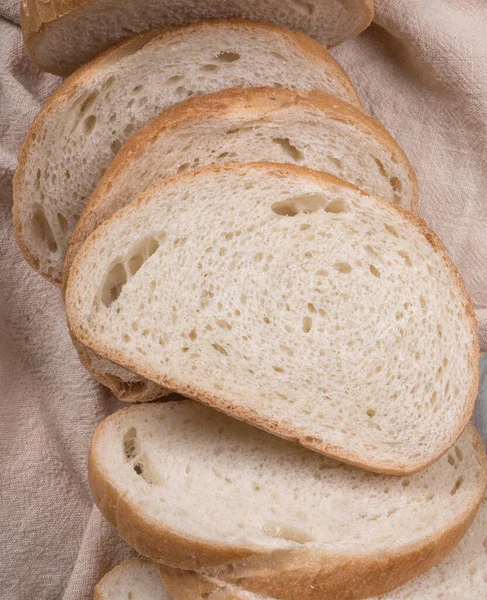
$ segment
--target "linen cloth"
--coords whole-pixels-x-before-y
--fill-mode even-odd
[[[43,73],[31,64],[22,47],[18,0],[0,0],[0,391],[1,407],[0,451],[3,465],[0,476],[0,597],[9,600],[88,600],[94,584],[109,568],[131,553],[93,506],[87,483],[87,456],[90,439],[98,421],[120,406],[80,365],[68,335],[60,292],[35,273],[24,261],[14,241],[11,214],[11,187],[17,152],[30,123],[46,97],[61,83],[59,78]],[[418,175],[421,190],[420,213],[445,242],[448,251],[463,276],[475,306],[483,350],[487,348],[487,5],[485,0],[376,0],[376,23],[363,34],[332,51],[351,75],[368,112],[385,124],[407,152]],[[487,377],[483,374],[483,403],[477,405],[476,422],[486,435]]]

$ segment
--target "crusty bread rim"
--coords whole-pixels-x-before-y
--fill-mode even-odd
[[[133,160],[146,153],[160,136],[181,126],[186,126],[203,121],[223,119],[244,114],[250,119],[271,117],[276,114],[284,113],[291,107],[297,107],[303,111],[317,115],[325,115],[336,121],[342,121],[355,127],[368,135],[374,135],[388,149],[396,163],[402,164],[406,167],[412,186],[411,211],[416,214],[419,194],[416,175],[404,151],[384,127],[377,121],[346,102],[319,90],[309,92],[291,91],[280,88],[232,88],[219,91],[215,93],[188,99],[169,108],[147,123],[126,142],[111,163],[100,180],[86,206],[73,233],[66,255],[64,266],[64,287],[71,264],[76,253],[83,242],[93,230],[96,225],[96,211],[113,184]]]
[[[133,36],[103,51],[95,58],[68,77],[55,92],[51,95],[33,121],[18,154],[18,165],[14,175],[13,186],[13,208],[14,230],[18,244],[27,262],[50,282],[60,287],[61,282],[50,275],[40,271],[38,262],[31,252],[22,230],[21,216],[23,204],[23,184],[25,180],[26,165],[29,161],[31,148],[37,136],[42,130],[45,123],[60,106],[71,101],[73,95],[90,82],[102,70],[127,54],[138,51],[148,44],[166,43],[167,41],[209,28],[216,31],[218,28],[257,31],[262,35],[278,36],[283,37],[302,54],[306,55],[312,61],[323,66],[338,79],[360,106],[360,101],[350,80],[341,66],[323,46],[302,32],[292,32],[278,26],[245,20],[221,20],[217,19],[168,29],[157,29]]]
[[[353,556],[317,552],[302,545],[297,549],[272,551],[254,547],[238,548],[228,544],[205,541],[195,536],[184,536],[171,528],[161,525],[156,519],[140,513],[140,508],[126,495],[120,493],[99,464],[97,457],[97,447],[106,425],[131,411],[141,411],[141,405],[124,408],[108,417],[97,427],[90,446],[88,471],[90,487],[96,504],[109,523],[117,529],[122,538],[141,554],[170,567],[195,571],[241,586],[249,591],[282,599],[293,588],[296,594],[313,583],[316,596],[310,592],[309,600],[320,600],[328,594],[335,600],[356,600],[388,592],[415,576],[423,573],[436,564],[455,548],[471,524],[481,503],[487,484],[487,456],[480,436],[472,424],[467,424],[473,439],[473,448],[479,464],[477,497],[459,516],[454,523],[445,524],[444,528],[420,541],[407,544],[390,552],[376,551],[367,556],[362,553]],[[345,589],[349,589],[351,595],[339,595]],[[228,569],[230,563],[234,568]]]
[[[88,239],[75,257],[68,279],[66,293],[66,310],[68,325],[75,338],[98,354],[181,395],[192,398],[281,437],[295,441],[306,447],[324,454],[339,461],[373,471],[394,475],[406,475],[419,471],[433,463],[451,447],[463,431],[471,416],[478,391],[480,353],[475,315],[461,276],[447,254],[441,241],[420,218],[379,198],[373,198],[384,209],[392,212],[397,211],[424,235],[433,248],[440,256],[451,273],[454,282],[458,287],[465,304],[465,316],[472,339],[472,346],[470,351],[469,370],[471,377],[470,385],[466,396],[464,412],[449,438],[428,461],[405,465],[392,464],[381,462],[364,461],[360,456],[335,445],[318,443],[291,426],[284,427],[280,424],[259,414],[253,409],[235,407],[211,394],[201,390],[196,386],[183,385],[177,381],[165,378],[149,367],[140,365],[137,361],[123,356],[119,351],[113,352],[102,343],[86,334],[78,321],[74,302],[71,297],[75,293],[73,289],[79,265],[93,242],[105,232],[112,222],[129,212],[150,201],[154,193],[174,184],[195,178],[202,174],[231,172],[244,174],[250,171],[262,171],[276,177],[297,176],[318,184],[334,184],[354,190],[365,196],[369,195],[354,186],[327,173],[319,172],[304,167],[286,164],[266,163],[256,163],[244,164],[226,163],[222,165],[205,166],[197,170],[166,178],[155,184],[101,225]]]
[[[43,69],[43,65],[37,60],[36,48],[46,26],[86,5],[96,4],[97,0],[46,0],[22,0],[20,16],[24,43],[28,54],[33,63]],[[364,11],[364,20],[344,39],[339,41],[336,45],[359,34],[370,25],[374,16],[374,0],[362,0]],[[271,23],[253,22],[247,19],[241,19],[246,22],[257,24],[262,27],[275,28],[281,29],[282,27]],[[312,53],[318,52],[318,46],[323,47],[319,43],[315,42],[304,33],[283,29],[293,35],[304,36],[318,45]],[[69,73],[59,70],[53,69],[52,72],[58,75],[65,76]],[[237,18],[225,20],[236,22],[241,20]],[[344,0],[350,4],[352,0]],[[218,21],[224,19],[215,19],[211,21]],[[311,48],[311,44],[307,43]]]

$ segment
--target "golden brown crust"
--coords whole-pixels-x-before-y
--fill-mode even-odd
[[[297,442],[306,447],[342,462],[368,470],[393,475],[407,475],[421,470],[432,464],[450,448],[462,433],[472,414],[478,390],[480,350],[476,332],[477,327],[474,312],[460,275],[448,256],[441,241],[420,218],[379,198],[374,200],[385,209],[393,212],[397,211],[425,236],[450,271],[464,301],[465,321],[473,336],[469,362],[471,379],[462,415],[450,436],[432,457],[425,461],[403,464],[367,461],[352,451],[311,438],[298,429],[264,417],[255,410],[235,405],[204,390],[165,377],[150,368],[124,356],[120,351],[112,352],[96,339],[92,339],[78,323],[75,307],[73,286],[78,274],[78,266],[94,241],[102,236],[112,221],[148,202],[157,190],[198,177],[200,173],[239,172],[243,174],[252,170],[260,170],[276,177],[297,176],[309,179],[314,183],[335,184],[358,191],[364,196],[369,195],[354,186],[327,173],[313,171],[305,167],[286,164],[264,163],[240,164],[229,163],[221,165],[214,165],[163,179],[147,190],[136,200],[106,221],[89,237],[76,256],[70,270],[66,292],[66,308],[68,325],[75,338],[98,354],[185,397],[191,398],[276,435]]]
[[[27,262],[53,284],[61,285],[61,281],[40,270],[38,261],[32,254],[22,231],[21,216],[23,206],[25,170],[34,143],[49,118],[65,103],[69,103],[74,94],[91,81],[103,68],[150,43],[164,43],[192,32],[207,28],[214,29],[220,28],[248,29],[258,32],[262,35],[281,36],[316,63],[321,64],[326,71],[334,74],[350,92],[359,106],[360,102],[351,82],[342,68],[326,49],[303,33],[294,33],[277,26],[249,21],[215,20],[168,29],[159,29],[136,35],[107,49],[90,62],[79,69],[64,81],[62,85],[51,95],[35,118],[30,127],[18,155],[18,164],[14,177],[13,205],[14,227],[17,242]]]
[[[139,552],[155,561],[173,568],[201,571],[202,577],[189,577],[187,581],[178,574],[161,567],[160,571],[168,590],[178,599],[187,600],[193,596],[184,594],[214,589],[212,579],[222,583],[228,583],[254,593],[289,600],[321,600],[328,597],[338,600],[359,600],[391,591],[408,580],[427,571],[454,549],[470,526],[481,503],[487,483],[487,456],[481,439],[472,424],[468,425],[473,437],[473,449],[479,464],[476,496],[453,523],[445,523],[442,530],[421,540],[390,552],[385,551],[353,555],[318,551],[309,546],[285,551],[256,551],[249,548],[225,547],[224,543],[218,546],[200,539],[190,539],[164,528],[156,521],[151,521],[117,491],[99,467],[97,442],[107,423],[118,419],[120,414],[137,408],[131,407],[113,414],[100,424],[91,443],[89,462],[89,480],[94,499],[100,510],[112,525],[118,528],[120,535]],[[217,595],[214,599],[223,600],[226,595]]]
[[[303,92],[272,88],[233,88],[200,97],[191,98],[168,109],[152,120],[129,139],[116,156],[97,185],[80,218],[73,234],[66,256],[64,268],[64,285],[72,262],[81,245],[100,223],[99,208],[103,206],[105,197],[114,183],[124,172],[131,161],[146,153],[152,144],[165,132],[192,123],[242,114],[255,118],[267,117],[286,110],[290,107],[297,107],[303,111],[325,114],[336,120],[344,121],[369,135],[373,135],[389,149],[395,162],[406,165],[413,189],[410,210],[416,213],[419,195],[416,175],[405,153],[384,127],[377,121],[351,105],[331,95],[321,91]]]
[[[97,0],[22,0],[21,7],[21,21],[24,43],[28,54],[32,61],[40,68],[62,76],[68,76],[72,71],[59,68],[50,68],[42,63],[41,59],[37,55],[37,47],[44,35],[49,35],[45,28],[68,14],[74,13],[78,9],[84,9],[91,4],[96,7]],[[275,31],[281,29],[296,37],[296,42],[301,41],[303,48],[307,48],[311,54],[322,54],[323,46],[304,33],[298,32],[294,33],[285,28],[281,28],[280,25],[254,21],[258,25]],[[369,26],[373,19],[374,13],[374,5],[373,0],[359,0],[362,5],[363,19],[357,25],[355,29],[350,31],[346,37],[333,45],[337,45],[346,39],[356,36]],[[343,4],[348,4],[351,10],[356,10],[358,0],[345,0]],[[247,19],[232,18],[227,21],[239,22],[243,21],[252,22]],[[224,19],[213,19],[218,22]],[[173,27],[170,23],[168,27]],[[105,50],[102,45],[101,50]]]

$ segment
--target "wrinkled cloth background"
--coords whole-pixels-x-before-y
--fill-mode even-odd
[[[109,568],[132,553],[103,520],[91,500],[87,482],[87,456],[90,439],[97,423],[120,405],[80,366],[68,335],[60,292],[49,285],[24,262],[14,240],[11,215],[11,185],[17,152],[30,123],[44,100],[61,83],[59,78],[41,72],[31,64],[22,48],[18,0],[0,0],[0,455],[3,461],[0,476],[0,597],[6,600],[83,600],[91,598],[93,585]],[[483,351],[487,350],[487,8],[486,0],[376,0],[376,23],[364,33],[333,51],[353,79],[368,112],[385,124],[407,152],[418,174],[421,193],[420,214],[441,237],[463,276],[475,306]],[[487,363],[483,375],[484,410],[478,402],[475,420],[487,438]]]

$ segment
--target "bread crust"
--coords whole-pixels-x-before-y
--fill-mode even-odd
[[[388,592],[437,564],[455,548],[471,524],[482,501],[487,482],[487,456],[480,436],[472,424],[468,425],[473,441],[473,449],[479,464],[477,494],[470,505],[466,506],[455,522],[446,523],[443,529],[416,543],[408,544],[392,552],[381,551],[368,554],[347,555],[314,551],[310,548],[270,551],[248,547],[238,548],[222,543],[218,545],[195,538],[191,539],[162,526],[156,520],[143,515],[135,504],[118,492],[100,466],[98,441],[108,423],[137,408],[129,407],[111,415],[99,425],[92,441],[89,457],[89,482],[94,499],[101,512],[127,542],[139,552],[157,562],[173,568],[200,571],[201,577],[182,578],[181,574],[161,567],[160,572],[168,589],[177,599],[186,600],[203,589],[207,592],[208,578],[232,584],[254,593],[286,600],[321,600],[328,597],[338,600],[358,600]]]
[[[132,383],[107,372],[103,372],[94,367],[87,348],[71,335],[73,344],[78,354],[79,360],[88,371],[98,382],[106,387],[119,401],[127,403],[144,403],[163,398],[171,394],[171,391],[162,387],[155,383],[146,379],[141,379],[141,381]]]
[[[49,27],[67,15],[93,7],[95,12],[97,8],[97,0],[22,0],[21,7],[21,23],[25,47],[30,58],[39,68],[61,76],[68,76],[73,70],[68,68],[64,69],[59,66],[44,64],[38,52],[38,47],[44,38],[49,36]],[[342,0],[343,4],[355,12],[361,10],[362,18],[355,28],[333,45],[337,45],[348,39],[357,35],[369,26],[373,19],[374,13],[374,0]],[[319,52],[318,47],[322,45],[312,40],[304,33],[293,33],[289,30],[289,34],[299,36],[314,54]],[[281,28],[278,24],[255,22],[258,25],[272,29]],[[101,52],[106,48],[106,44],[100,44]],[[228,19],[235,22],[241,19],[235,18]],[[168,27],[174,26],[169,22]]]
[[[227,163],[222,165],[209,166],[190,172],[166,178],[145,191],[139,198],[121,210],[113,217],[104,222],[88,239],[75,257],[69,275],[66,292],[66,309],[68,325],[74,337],[97,354],[186,397],[194,399],[243,421],[279,436],[297,442],[306,447],[342,462],[368,470],[393,475],[405,475],[417,472],[436,462],[454,443],[464,430],[471,416],[478,391],[480,350],[476,331],[477,327],[474,312],[460,275],[448,256],[441,240],[428,227],[422,219],[379,198],[374,199],[381,207],[389,211],[399,211],[417,230],[423,234],[449,270],[463,300],[466,324],[472,336],[469,360],[470,383],[461,416],[448,438],[429,459],[399,464],[382,461],[366,461],[354,452],[307,436],[296,428],[282,424],[267,418],[248,408],[236,406],[230,402],[195,386],[183,384],[175,379],[171,380],[152,369],[126,357],[119,351],[112,351],[85,332],[76,317],[74,282],[78,275],[79,265],[95,240],[102,236],[112,221],[148,202],[156,190],[162,190],[176,182],[182,182],[198,177],[201,172],[209,173],[236,172],[243,174],[253,170],[262,171],[276,177],[295,175],[313,182],[338,185],[357,191],[364,196],[369,196],[354,186],[329,174],[310,170],[304,167],[287,164],[263,163],[239,164]]]
[[[306,54],[309,58],[339,79],[355,100],[358,106],[361,106],[353,85],[343,69],[324,47],[301,32],[295,33],[277,26],[249,21],[215,20],[168,29],[159,29],[136,35],[109,48],[89,63],[79,69],[64,81],[62,85],[49,98],[35,118],[30,127],[18,154],[18,165],[14,175],[13,188],[13,208],[14,230],[17,242],[27,262],[49,281],[55,285],[60,286],[62,282],[40,269],[38,261],[32,253],[22,230],[21,216],[23,208],[25,173],[33,145],[48,119],[54,115],[60,106],[70,102],[74,94],[90,82],[101,70],[127,55],[133,53],[148,44],[163,44],[191,33],[208,29],[216,31],[220,28],[258,32],[262,36],[283,37],[301,53]],[[39,3],[44,6],[45,2]]]
[[[152,120],[132,136],[123,146],[103,175],[87,204],[73,233],[65,259],[64,272],[64,289],[71,264],[81,245],[100,223],[97,213],[113,183],[120,177],[133,160],[146,153],[154,141],[166,132],[182,126],[213,119],[235,117],[242,114],[250,118],[268,118],[296,107],[305,113],[324,114],[336,120],[344,122],[368,134],[375,135],[391,153],[395,161],[406,166],[412,185],[413,191],[410,211],[417,213],[419,194],[416,174],[406,154],[385,128],[377,121],[348,103],[322,91],[305,92],[263,87],[264,88],[232,88],[204,96],[189,99],[171,107]]]

